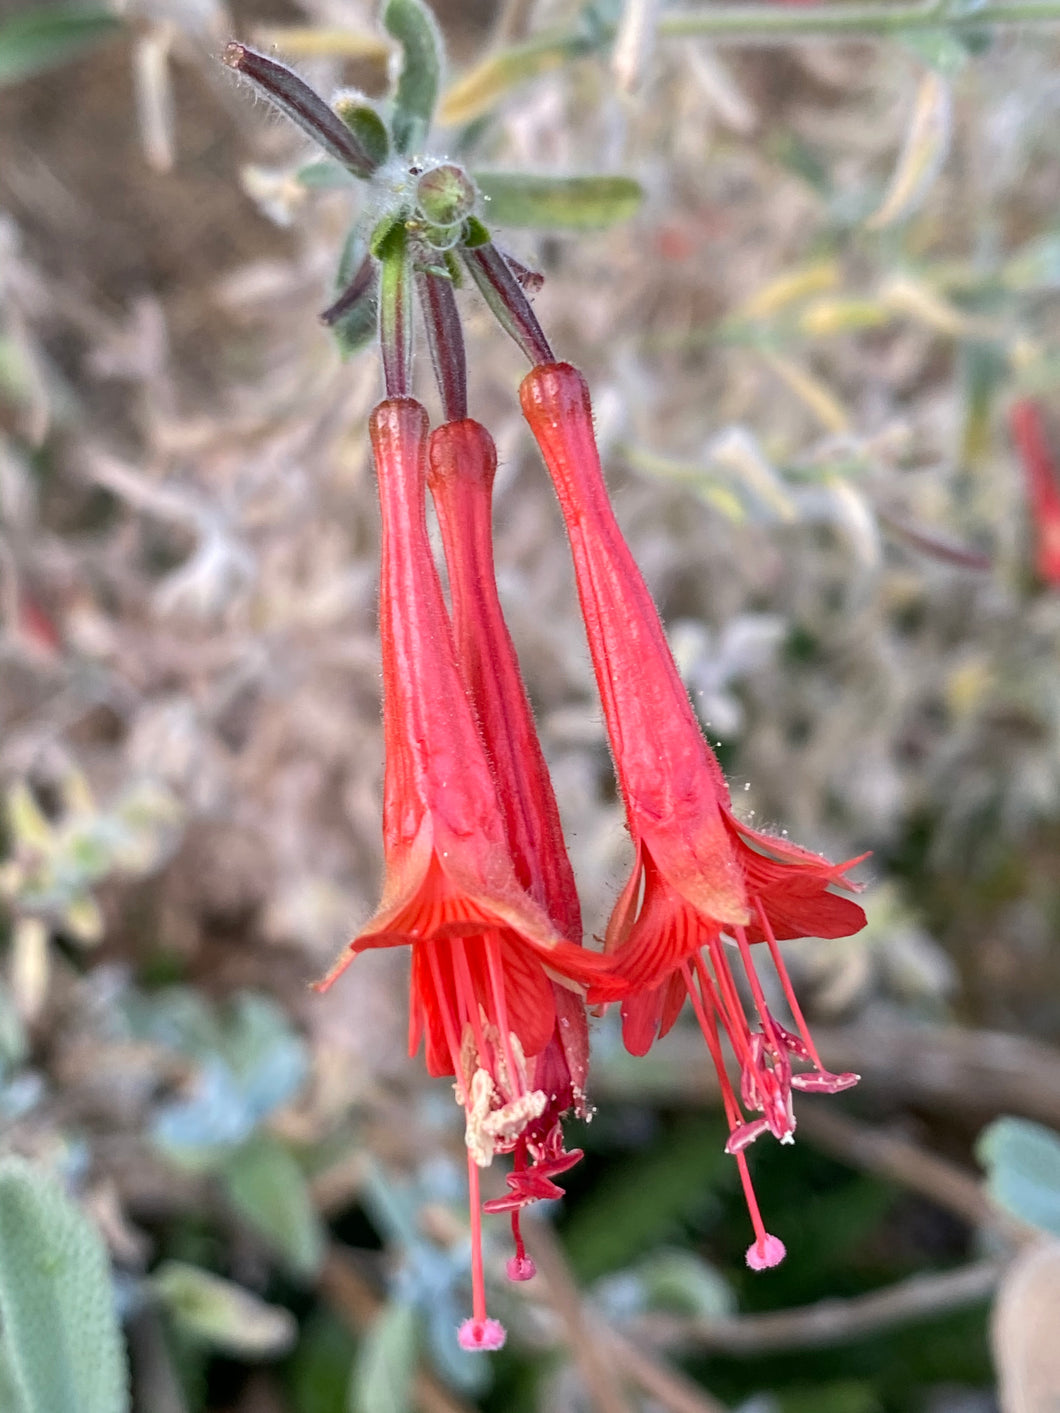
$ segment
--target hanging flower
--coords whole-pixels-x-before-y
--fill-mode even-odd
[[[330,987],[356,954],[368,948],[412,945],[410,1044],[413,1051],[425,1035],[428,1070],[435,1075],[454,1074],[458,1099],[465,1108],[471,1203],[474,1312],[458,1336],[464,1348],[497,1348],[504,1329],[485,1315],[478,1169],[520,1145],[529,1127],[542,1120],[555,1100],[535,1084],[530,1060],[548,1048],[557,1028],[555,981],[578,987],[597,977],[606,990],[608,960],[567,941],[517,878],[496,785],[457,664],[452,634],[427,536],[424,508],[428,427],[425,409],[410,397],[396,397],[376,407],[370,425],[382,511],[382,556],[380,601],[386,760],[383,828],[386,877],[382,901],[374,917],[342,953],[320,988]]]
[[[776,942],[798,936],[842,937],[861,929],[866,919],[858,904],[831,891],[835,885],[852,887],[846,875],[857,859],[840,865],[745,825],[735,817],[723,772],[704,738],[668,648],[657,612],[613,514],[598,458],[588,389],[580,373],[567,363],[535,366],[521,385],[522,407],[554,481],[569,533],[580,601],[635,854],[633,870],[609,921],[606,944],[634,994],[623,1005],[623,1040],[633,1054],[643,1054],[673,1024],[688,994],[717,1067],[731,1133],[728,1147],[737,1157],[756,1235],[747,1260],[758,1269],[783,1259],[783,1244],[765,1232],[753,1195],[742,1150],[764,1130],[790,1142],[795,1126],[791,1100],[792,1087],[836,1091],[856,1083],[857,1075],[832,1075],[822,1066],[792,991]],[[791,1033],[771,1016],[754,967],[750,947],[764,941],[781,977],[798,1033]],[[753,1033],[728,962],[723,934],[735,942],[761,1028]],[[719,1040],[724,1031],[740,1064],[742,1105],[762,1118],[745,1121],[727,1076]],[[791,1059],[810,1064],[810,1074],[793,1074]]]
[[[496,586],[492,538],[492,493],[497,453],[488,431],[474,420],[462,418],[437,427],[430,439],[428,483],[435,503],[449,575],[453,628],[459,668],[475,710],[499,793],[506,834],[519,882],[565,938],[581,938],[582,921],[574,877],[564,843],[560,816],[510,634],[504,620]],[[588,1064],[588,1030],[582,998],[552,982],[556,1019],[548,1044],[529,1061],[529,1085],[548,1097],[545,1110],[528,1124],[516,1141],[508,1196],[485,1203],[486,1212],[510,1211],[516,1252],[507,1269],[513,1278],[526,1279],[534,1274],[533,1262],[525,1253],[519,1223],[520,1208],[534,1201],[563,1196],[553,1179],[580,1160],[581,1150],[565,1150],[561,1119],[569,1110],[585,1114],[584,1089]]]

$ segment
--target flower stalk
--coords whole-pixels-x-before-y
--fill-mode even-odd
[[[408,236],[404,223],[398,219],[385,235],[378,251],[381,268],[379,296],[379,343],[387,398],[401,398],[410,395],[413,340],[412,299],[412,284]]]

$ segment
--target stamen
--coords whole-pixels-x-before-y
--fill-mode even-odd
[[[861,1076],[851,1072],[835,1074],[824,1067],[811,1035],[801,1007],[798,1001],[778,943],[760,899],[756,897],[755,904],[766,942],[779,977],[790,1012],[795,1021],[807,1058],[818,1071],[817,1075],[795,1075],[792,1079],[793,1086],[805,1092],[839,1093],[857,1084]],[[782,1038],[788,1050],[800,1054],[793,1043],[795,1039],[782,1030]]]
[[[470,1025],[473,1033],[480,1064],[487,1067],[489,1058],[480,1007],[474,987],[466,954],[464,939],[455,935],[450,941],[458,999],[462,1009],[462,1019],[465,1025]]]
[[[707,944],[722,1004],[717,1008],[741,1068],[747,1067],[752,1061],[748,1040],[749,1027],[725,953],[724,945],[719,936],[713,934],[708,937]],[[710,981],[700,952],[695,958],[702,985],[704,976]]]
[[[746,1251],[746,1262],[751,1269],[760,1270],[776,1266],[783,1260],[786,1254],[786,1249],[782,1241],[765,1230],[750,1176],[746,1158],[743,1152],[737,1152],[735,1156],[746,1201],[756,1238],[755,1242]]]
[[[497,1321],[487,1317],[482,1246],[481,1209],[479,1169],[469,1153],[468,1158],[469,1199],[471,1234],[471,1263],[473,1306],[472,1317],[462,1323],[458,1332],[458,1342],[464,1350],[494,1351],[502,1347],[506,1337],[504,1327]]]
[[[763,1030],[778,1061],[783,1053],[765,997],[757,974],[744,928],[738,927],[734,932],[754,1001],[762,1023]]]
[[[433,982],[452,1063],[459,1100],[466,1110],[468,1103],[467,1083],[461,1060],[461,1046],[453,1015],[447,1003],[449,993],[443,982],[440,960],[438,954],[438,943],[434,938],[421,944],[426,949]]]
[[[495,932],[489,932],[484,941],[496,1020],[508,1073],[509,1097],[514,1097],[525,1091],[522,1068],[517,1068],[512,1043],[512,1037],[508,1020],[499,938]]]
[[[731,1131],[736,1132],[743,1124],[743,1117],[728,1075],[713,1012],[704,1005],[705,998],[698,995],[693,985],[689,966],[686,961],[681,967],[688,992],[717,1073],[726,1117]],[[702,988],[704,978],[701,972],[699,979]],[[694,961],[702,963],[698,953]],[[706,985],[710,985],[708,975]]]
[[[730,1129],[730,1138],[725,1149],[735,1157],[756,1240],[746,1253],[747,1264],[753,1269],[760,1270],[779,1264],[786,1254],[783,1243],[765,1230],[743,1149],[767,1127],[765,1119],[749,1124],[743,1123],[734,1092],[725,1068],[716,1023],[693,986],[689,964],[684,962],[682,968],[687,989],[718,1074],[724,1108]],[[752,1129],[749,1137],[742,1136]]]
[[[511,1211],[511,1228],[516,1249],[514,1254],[506,1263],[506,1272],[509,1279],[515,1282],[522,1282],[532,1279],[537,1273],[536,1265],[531,1257],[527,1254],[522,1236],[520,1220],[521,1213],[519,1207]]]

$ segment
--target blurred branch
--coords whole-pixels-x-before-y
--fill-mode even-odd
[[[861,1073],[859,1092],[952,1107],[965,1114],[991,1116],[1001,1112],[1020,1114],[1060,1128],[1060,1049],[1004,1032],[965,1030],[890,1019],[873,1020],[843,1028],[816,1028],[814,1032],[823,1059],[830,1068]],[[698,1032],[677,1030],[639,1062],[619,1053],[596,1061],[593,1082],[594,1098],[666,1098],[667,1102],[697,1101],[717,1096],[717,1081]]]
[[[826,5],[803,8],[787,5],[705,6],[700,10],[665,14],[658,25],[659,38],[708,37],[735,42],[800,40],[850,36],[899,34],[910,31],[967,32],[997,24],[1060,23],[1060,4],[1055,0],[1003,0],[961,10],[933,0],[925,4]]]
[[[624,1371],[656,1402],[671,1413],[725,1413],[723,1406],[708,1393],[684,1375],[609,1327],[606,1336],[609,1352]]]
[[[656,1344],[718,1351],[730,1356],[749,1356],[770,1352],[827,1347],[845,1343],[918,1320],[926,1320],[984,1301],[991,1295],[1008,1263],[1006,1258],[992,1258],[944,1273],[914,1276],[881,1291],[845,1300],[824,1300],[813,1305],[764,1314],[706,1318],[682,1318],[670,1316],[645,1316],[636,1322],[637,1331]]]
[[[798,1131],[817,1147],[847,1163],[912,1189],[975,1227],[987,1227],[1010,1242],[1021,1244],[1041,1236],[1037,1229],[1000,1210],[989,1199],[979,1179],[949,1161],[924,1150],[906,1138],[861,1124],[833,1110],[812,1102],[800,1108]]]
[[[318,1279],[318,1287],[323,1298],[351,1331],[359,1336],[370,1326],[384,1303],[369,1281],[362,1276],[350,1255],[339,1244],[331,1243]],[[473,1413],[468,1404],[452,1393],[432,1374],[421,1368],[415,1374],[412,1387],[413,1405],[423,1413]]]
[[[629,1408],[617,1382],[616,1371],[620,1371],[671,1413],[724,1413],[723,1406],[704,1390],[652,1354],[638,1347],[594,1312],[585,1311],[565,1253],[552,1228],[544,1220],[527,1223],[525,1233],[527,1244],[547,1284],[547,1296],[562,1325],[563,1337],[578,1364],[598,1410],[623,1410]]]
[[[528,1249],[546,1282],[549,1300],[558,1316],[564,1339],[580,1371],[593,1405],[601,1413],[629,1413],[630,1406],[625,1397],[613,1363],[606,1358],[604,1343],[596,1337],[584,1310],[576,1283],[562,1248],[551,1229],[542,1221],[526,1223],[525,1237]]]

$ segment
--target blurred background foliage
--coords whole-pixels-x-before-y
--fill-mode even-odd
[[[538,1280],[505,1288],[503,1229],[488,1253],[510,1345],[491,1360],[460,1353],[452,1336],[469,1300],[460,1129],[450,1094],[405,1056],[403,958],[369,955],[324,999],[306,990],[376,899],[381,758],[375,614],[377,527],[364,424],[381,384],[370,352],[342,361],[318,322],[354,201],[216,60],[231,35],[277,49],[325,93],[342,83],[382,95],[390,51],[365,0],[134,0],[115,6],[4,3],[0,22],[0,1405],[17,1413],[345,1413],[665,1409],[680,1413],[1047,1413],[1060,1395],[1060,1053],[1060,601],[1045,549],[1060,517],[1008,419],[1022,405],[1059,444],[1057,33],[989,22],[999,7],[943,6],[940,22],[897,29],[869,11],[865,37],[792,37],[829,24],[829,5],[774,11],[771,45],[732,18],[695,38],[668,5],[558,0],[438,3],[451,61],[437,146],[483,170],[612,175],[613,210],[552,209],[557,225],[612,227],[562,236],[523,231],[520,199],[495,179],[493,218],[513,252],[547,276],[536,307],[558,350],[588,372],[619,515],[663,611],[684,677],[747,814],[837,858],[871,849],[868,931],[844,942],[791,944],[790,960],[829,1066],[865,1076],[841,1101],[801,1096],[798,1145],[754,1149],[761,1201],[790,1258],[766,1277],[741,1267],[747,1232],[706,1053],[690,1027],[632,1063],[609,1016],[596,1025],[592,1097],[599,1106],[561,1208],[532,1224]],[[624,871],[625,840],[558,516],[516,413],[520,357],[468,295],[472,405],[501,446],[496,535],[501,584],[554,775],[591,928],[599,932]]]

